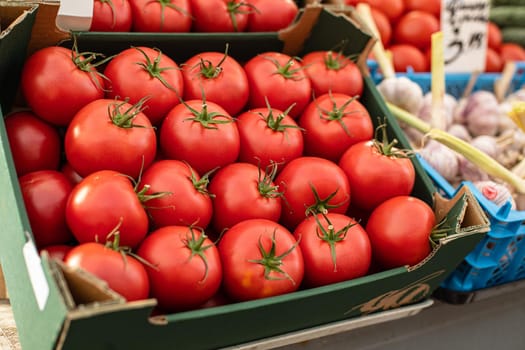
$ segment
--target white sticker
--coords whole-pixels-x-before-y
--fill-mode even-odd
[[[49,295],[49,288],[42,265],[41,259],[30,235],[26,232],[28,239],[23,248],[23,255],[25,260],[26,266],[30,280],[37,303],[41,312],[45,308]]]
[[[487,27],[490,5],[488,0],[443,0],[441,11],[441,31],[443,32],[445,72],[460,72],[467,73],[477,71],[482,73],[485,69],[485,63],[487,44]]]
[[[63,31],[88,31],[91,25],[92,16],[93,12],[94,0],[61,0],[56,20],[56,26]]]

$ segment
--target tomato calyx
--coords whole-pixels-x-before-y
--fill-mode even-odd
[[[330,70],[334,70],[337,71],[344,68],[348,65],[348,62],[344,62],[342,58],[347,58],[340,53],[342,52],[337,52],[335,55],[333,51],[328,51],[324,58],[324,63],[326,68]]]
[[[347,199],[340,203],[336,204],[329,204],[330,200],[335,197],[338,192],[338,188],[333,192],[323,199],[321,199],[317,191],[314,186],[310,182],[310,187],[313,193],[315,201],[312,205],[308,206],[305,211],[305,216],[314,215],[321,213],[321,214],[325,214],[331,209],[339,207],[347,201]]]
[[[111,27],[113,28],[116,24],[116,18],[117,16],[115,8],[112,0],[98,0],[103,4],[108,4],[109,8],[110,7],[112,15],[112,23]]]
[[[194,230],[198,227],[191,225],[189,227],[189,233],[183,241],[185,247],[189,249],[191,253],[189,258],[190,260],[194,257],[197,256],[202,259],[205,266],[205,270],[204,275],[201,281],[202,283],[206,281],[208,274],[209,267],[206,255],[204,254],[207,249],[211,248],[214,244],[204,245],[204,243],[208,237],[207,236],[202,228],[198,228],[199,232],[201,233],[198,239],[195,235]]]
[[[80,70],[89,74],[92,80],[96,87],[104,91],[105,91],[105,87],[101,86],[96,76],[98,76],[108,81],[110,80],[102,73],[97,71],[97,67],[107,63],[115,56],[106,57],[102,53],[86,52],[78,52],[77,40],[75,35],[73,35],[73,45],[71,51],[71,59],[74,65]],[[95,62],[98,58],[103,58],[102,60]]]
[[[283,132],[290,128],[303,130],[305,130],[297,125],[287,124],[281,124],[285,118],[296,104],[295,102],[290,106],[283,112],[276,115],[278,116],[274,116],[274,112],[269,103],[267,97],[265,97],[267,108],[268,110],[266,116],[264,113],[260,112],[257,113],[266,123],[269,128],[274,131],[279,132]]]
[[[319,114],[319,118],[324,120],[331,121],[337,121],[341,126],[347,135],[351,137],[351,134],[347,127],[346,123],[343,122],[343,118],[348,115],[352,113],[358,113],[358,111],[345,112],[345,110],[352,102],[356,100],[359,96],[354,96],[347,100],[342,106],[338,108],[336,101],[334,101],[331,91],[330,90],[329,94],[332,105],[332,109],[330,110],[321,108],[321,106],[316,103],[316,108]]]
[[[282,76],[286,79],[296,80],[299,81],[305,78],[296,74],[305,68],[304,67],[292,68],[295,63],[295,59],[292,57],[285,63],[287,64],[282,65],[273,57],[264,56],[264,58],[272,62],[276,66],[276,71],[272,74],[278,74]]]
[[[168,7],[173,9],[189,17],[189,13],[184,9],[172,3],[171,4],[171,0],[153,0],[150,2],[157,2],[160,4],[161,8],[161,15],[160,28],[163,28],[165,16],[165,8]]]
[[[154,48],[154,49],[158,54],[156,58],[152,61],[146,53],[142,49],[138,47],[133,47],[137,50],[144,56],[145,62],[135,62],[140,66],[149,73],[151,77],[157,79],[168,89],[178,93],[178,91],[169,84],[162,75],[164,71],[172,69],[179,69],[176,67],[160,67],[160,62],[162,58],[162,53],[160,49]]]
[[[228,1],[226,5],[227,7],[227,11],[230,17],[234,29],[237,33],[238,29],[236,15],[239,14],[249,14],[255,11],[255,12],[259,13],[259,12],[256,7],[249,3],[243,2],[244,1],[238,2],[235,1],[231,0],[233,1]],[[244,10],[241,8],[246,7],[250,9],[248,10]]]
[[[222,65],[228,56],[228,50],[230,44],[226,43],[225,51],[223,56],[219,62],[215,66],[210,60],[206,60],[200,57],[200,61],[191,68],[192,71],[195,67],[199,67],[199,72],[196,74],[207,79],[214,79],[218,77],[222,73],[223,69]]]
[[[329,219],[327,215],[323,211],[322,215],[326,222],[328,224],[326,228],[323,226],[317,216],[317,215],[314,216],[317,226],[316,231],[317,237],[321,240],[327,243],[330,247],[331,256],[334,267],[334,272],[338,271],[337,270],[336,253],[336,244],[346,239],[346,237],[350,228],[357,224],[354,222],[350,222],[345,226],[339,230],[336,231],[332,223]]]
[[[279,191],[279,186],[274,184],[274,180],[276,176],[278,168],[278,164],[272,161],[266,168],[265,173],[263,174],[260,167],[258,167],[258,190],[261,195],[266,198],[279,198],[277,197],[284,198],[284,192]]]
[[[135,104],[130,106],[129,108],[124,111],[121,111],[121,108],[129,102],[125,101],[121,101],[115,100],[115,102],[108,105],[108,116],[112,124],[118,127],[127,129],[136,127],[139,128],[146,128],[147,126],[135,124],[133,122],[135,118],[138,114],[142,112],[143,108],[142,109],[143,103],[149,98],[144,97]]]
[[[383,123],[377,127],[376,131],[376,135],[373,141],[373,146],[378,152],[378,153],[388,157],[395,158],[408,158],[412,156],[413,152],[409,150],[400,149],[396,147],[398,140],[394,138],[392,141],[389,141],[387,132],[386,127],[386,123]],[[382,134],[381,141],[379,141],[378,133],[380,130]]]
[[[270,280],[278,280],[287,279],[291,281],[295,285],[296,283],[290,275],[285,271],[281,267],[283,263],[283,259],[288,255],[296,248],[299,243],[299,240],[294,243],[288,250],[284,252],[280,255],[276,255],[276,243],[275,236],[276,230],[274,230],[271,239],[271,245],[269,250],[266,250],[263,245],[261,240],[262,236],[259,237],[258,246],[262,259],[251,259],[247,261],[259,264],[264,267],[264,275],[265,279]],[[278,273],[284,276],[283,278],[271,276],[272,271]]]
[[[235,120],[229,116],[222,114],[218,112],[208,112],[208,105],[203,98],[202,109],[199,111],[192,107],[182,100],[182,102],[186,107],[192,113],[194,117],[187,118],[184,120],[189,120],[200,123],[204,128],[209,129],[217,129],[217,124],[227,124],[231,123]],[[220,116],[221,116],[227,119],[215,119]]]
[[[212,198],[216,196],[208,191],[209,179],[210,175],[218,169],[218,167],[215,168],[209,171],[204,174],[198,179],[196,174],[192,167],[187,164],[190,170],[191,174],[188,178],[192,183],[195,189],[200,193],[208,196]]]

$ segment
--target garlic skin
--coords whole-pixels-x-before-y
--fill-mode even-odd
[[[417,114],[423,102],[423,92],[420,86],[405,76],[388,78],[380,82],[376,87],[386,101],[403,109],[413,114]]]
[[[442,176],[449,182],[453,182],[457,181],[459,170],[459,158],[457,153],[436,141],[430,140],[427,145],[418,151],[418,154],[438,172]]]
[[[455,97],[449,94],[445,94],[443,98],[443,110],[442,108],[445,130],[453,123],[454,116],[454,112],[457,108],[458,102]],[[425,94],[422,100],[422,103],[417,114],[418,117],[428,123],[432,123],[432,93],[430,92]]]
[[[477,181],[472,183],[481,193],[484,197],[492,202],[498,206],[502,206],[506,203],[510,201],[512,209],[516,209],[516,203],[509,188],[503,184],[497,183],[493,181]]]
[[[452,135],[457,137],[465,141],[470,142],[471,139],[472,141],[472,137],[469,132],[467,128],[462,124],[453,123],[448,127],[447,132]]]
[[[491,180],[488,174],[482,170],[476,165],[471,162],[463,156],[459,156],[459,165],[458,170],[459,176],[462,180],[474,182],[479,181],[486,181]]]
[[[477,148],[482,151],[486,154],[493,158],[497,158],[500,151],[497,138],[492,136],[486,135],[481,135],[475,137],[470,141],[471,145]]]
[[[496,135],[499,129],[500,117],[500,108],[499,103],[494,94],[488,91],[479,90],[473,93],[468,97],[463,99],[459,102],[454,114],[454,120],[466,126],[472,136],[487,135],[492,136]]]

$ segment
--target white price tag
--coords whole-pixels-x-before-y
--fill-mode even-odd
[[[61,0],[56,20],[56,26],[63,31],[88,31],[90,27],[93,13],[94,0]]]
[[[48,299],[50,290],[45,275],[42,265],[41,259],[30,235],[26,233],[28,239],[23,248],[23,253],[28,273],[35,297],[40,311],[44,309]]]
[[[489,0],[442,0],[441,17],[441,28],[444,38],[444,50],[445,72],[460,72],[467,73],[485,70],[485,63],[487,43],[487,25],[489,14],[490,4]]]

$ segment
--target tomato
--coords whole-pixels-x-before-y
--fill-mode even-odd
[[[155,131],[146,115],[140,112],[140,106],[130,104],[122,101],[107,99],[101,99],[92,102],[81,109],[75,116],[66,130],[65,139],[65,153],[67,160],[76,172],[83,177],[100,170],[114,170],[136,178],[142,169],[148,167],[155,158],[157,144]]]
[[[40,255],[43,251],[47,251],[46,252],[50,258],[59,260],[60,261],[64,261],[65,257],[67,254],[73,247],[72,245],[60,244],[56,244],[52,245],[46,246],[40,249],[39,250]]]
[[[405,10],[404,0],[366,0],[365,2],[369,4],[373,8],[379,9],[387,16],[391,23],[393,23],[397,20],[404,14]]]
[[[242,0],[190,0],[193,18],[193,25],[192,30],[196,32],[242,32],[246,30],[248,23],[249,15],[253,10],[249,3]]]
[[[132,22],[132,14],[131,7],[128,0],[94,0],[93,5],[93,12],[89,31],[116,32],[127,32],[131,30]]]
[[[160,129],[160,146],[165,157],[185,161],[200,174],[204,174],[216,168],[235,162],[238,157],[240,149],[240,141],[237,126],[231,116],[218,104],[201,100],[190,100],[173,108],[166,117]]]
[[[184,84],[184,100],[198,99],[202,99],[204,94],[207,101],[215,102],[223,108],[232,116],[237,115],[244,107],[248,101],[249,93],[249,88],[246,74],[242,66],[233,58],[225,53],[207,51],[200,53],[190,58],[184,63],[182,73]]]
[[[246,31],[253,32],[267,32],[278,31],[287,27],[292,24],[299,11],[299,8],[296,2],[292,0],[249,0],[249,2],[253,7],[252,11],[250,11]]]
[[[228,165],[218,170],[210,181],[209,190],[212,195],[213,207],[213,226],[217,232],[221,232],[226,229],[231,227],[241,221],[249,219],[262,218],[274,221],[278,221],[281,213],[281,199],[282,193],[278,192],[278,187],[274,183],[275,171],[276,167],[268,169],[262,169],[255,165],[248,163],[237,162]]]
[[[355,143],[371,139],[374,135],[374,127],[370,116],[367,110],[356,98],[345,94],[333,93],[328,93],[320,96],[309,104],[298,120],[299,126],[304,129],[304,145],[305,143],[304,155],[324,158],[337,162],[346,149]]]
[[[497,51],[487,46],[486,51],[485,72],[488,72],[501,73],[504,64],[502,59]]]
[[[21,90],[27,104],[35,114],[54,125],[66,126],[77,112],[84,106],[90,102],[104,97],[104,81],[90,61],[97,58],[97,54],[81,55],[70,49],[58,46],[50,46],[37,51],[25,60],[21,75]]]
[[[360,208],[369,211],[388,199],[400,195],[409,195],[413,188],[415,181],[415,169],[410,159],[405,152],[394,147],[385,140],[381,143],[374,139],[374,140],[360,142],[353,145],[343,154],[338,164],[347,176],[352,190],[352,205]]]
[[[315,287],[353,279],[366,275],[369,269],[371,261],[371,246],[367,234],[361,225],[353,219],[343,214],[329,213],[311,216],[302,221],[293,232],[294,236],[298,241],[303,256],[305,269],[304,284],[309,287]]]
[[[105,98],[125,100],[131,104],[136,104],[143,100],[143,112],[150,120],[152,125],[158,125],[172,107],[180,103],[180,99],[183,95],[183,88],[184,84],[181,72],[177,63],[157,49],[146,47],[135,47],[122,51],[108,63],[103,74],[109,79],[106,83],[108,91]]]
[[[389,45],[392,37],[392,25],[389,19],[381,9],[374,8],[370,8],[371,14],[380,36],[381,42],[385,47]]]
[[[399,19],[394,29],[394,38],[397,44],[407,44],[412,45],[422,50],[423,50],[431,46],[431,35],[440,30],[439,20],[433,15],[427,12],[414,10],[406,13]]]
[[[208,175],[201,177],[187,164],[178,160],[160,160],[153,163],[142,175],[138,188],[147,190],[143,193],[144,198],[143,202],[153,227],[157,228],[170,225],[197,225],[205,229],[211,220],[212,212],[212,203],[208,189]]]
[[[488,48],[490,48],[496,51],[499,51],[501,46],[503,42],[503,39],[501,29],[493,22],[489,21],[487,24],[488,28],[487,29],[487,44]]]
[[[364,83],[361,73],[357,65],[348,58],[339,53],[328,51],[313,51],[303,56],[301,63],[304,66],[304,70],[310,81],[314,95],[317,97],[329,92],[336,93],[343,93],[351,96],[362,95]]]
[[[290,161],[281,171],[277,176],[275,182],[279,186],[279,190],[284,193],[284,199],[281,214],[280,223],[292,231],[307,215],[324,212],[326,210],[330,212],[345,213],[350,203],[351,196],[350,187],[347,176],[339,166],[333,162],[324,158],[303,156]]]
[[[102,242],[108,241],[108,235],[118,226],[120,245],[125,247],[134,248],[141,242],[148,232],[148,217],[136,193],[132,183],[126,175],[110,170],[101,170],[87,176],[77,185],[73,188],[66,204],[66,219],[68,226],[79,243],[84,243],[97,241]]]
[[[387,269],[407,265],[415,265],[425,258],[431,251],[430,235],[435,224],[435,216],[431,207],[423,201],[415,197],[409,196],[396,196],[387,200],[374,209],[369,218],[366,229],[372,246],[373,258],[382,268]]]
[[[244,66],[248,78],[250,90],[249,107],[254,108],[266,107],[268,103],[274,108],[282,110],[286,110],[293,105],[288,114],[293,118],[297,118],[310,101],[312,92],[310,80],[306,74],[303,67],[299,61],[285,54],[277,52],[265,52],[250,59]]]
[[[128,301],[133,301],[147,299],[149,295],[150,287],[147,273],[143,264],[131,255],[125,253],[117,248],[95,242],[90,242],[77,245],[68,252],[64,259],[65,265],[71,268],[84,270],[106,282],[110,289],[124,297]]]
[[[394,44],[389,47],[389,50],[392,54],[394,69],[397,72],[406,73],[410,66],[414,72],[428,72],[429,68],[429,59],[421,50],[414,46],[407,44]]]
[[[427,0],[423,1],[419,0],[404,0],[405,8],[405,12],[416,10],[423,11],[432,14],[438,18],[440,17],[441,9],[441,0]]]
[[[47,246],[57,244],[64,244],[69,242],[74,238],[67,226],[65,214],[67,201],[73,186],[63,174],[55,170],[40,170],[23,175],[19,179],[19,183],[26,212],[37,248],[41,248]]]
[[[61,159],[61,138],[59,134],[58,129],[38,117],[32,111],[19,111],[8,114],[4,121],[10,148],[17,175],[21,176],[27,173],[39,170],[57,170]]]
[[[503,43],[500,47],[500,55],[502,59],[504,62],[511,61],[525,61],[525,49],[519,45],[514,43]]]
[[[240,222],[225,232],[219,243],[218,247],[223,267],[223,285],[225,293],[234,301],[241,301],[259,299],[279,295],[296,291],[301,284],[304,274],[304,263],[302,254],[293,235],[284,227],[273,221],[265,219],[251,219]]]
[[[182,226],[166,226],[150,233],[137,250],[137,254],[152,265],[146,268],[149,277],[151,288],[151,296],[156,299],[160,308],[169,312],[185,310],[196,308],[208,301],[218,292],[222,279],[222,266],[217,247],[203,232],[194,227]]]
[[[129,0],[132,12],[132,30],[136,32],[190,32],[192,24],[192,13],[190,4],[190,0]]]

